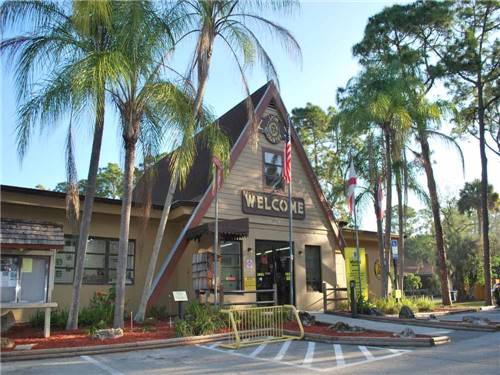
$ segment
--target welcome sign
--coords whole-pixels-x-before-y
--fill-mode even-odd
[[[289,214],[288,201],[288,197],[276,194],[242,190],[242,212],[249,214],[260,215],[287,218]],[[294,219],[303,220],[305,217],[305,204],[303,199],[292,197],[292,211]]]

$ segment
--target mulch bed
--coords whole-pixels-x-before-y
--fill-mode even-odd
[[[343,332],[328,328],[332,325],[330,324],[318,322],[311,326],[304,326],[304,330],[306,333],[326,335],[336,337],[371,337],[392,338],[394,337],[392,332],[373,330],[366,330],[362,332]],[[286,322],[284,329],[294,331],[299,331],[298,323],[294,322]],[[416,337],[419,338],[427,338],[431,336],[417,334]]]
[[[124,334],[121,338],[100,340],[101,339],[92,339],[88,334],[87,330],[83,329],[69,331],[63,330],[51,330],[51,335],[48,339],[43,337],[43,331],[26,325],[22,326],[14,326],[3,336],[13,339],[16,345],[32,344],[36,344],[31,350],[41,349],[64,348],[69,347],[92,346],[127,343],[171,338],[175,337],[175,331],[174,326],[170,327],[169,322],[159,322],[146,329],[139,325],[135,326],[131,331],[130,327],[124,329]],[[11,351],[14,349],[5,349],[5,351]]]

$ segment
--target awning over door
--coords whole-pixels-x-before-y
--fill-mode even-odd
[[[248,236],[249,230],[249,222],[248,218],[240,218],[242,219],[226,220],[219,220],[218,224],[218,228],[219,234],[221,240],[235,240],[243,238]],[[198,226],[187,231],[186,236],[189,240],[200,240],[201,237],[206,234],[214,236],[215,230],[215,222],[210,222]]]

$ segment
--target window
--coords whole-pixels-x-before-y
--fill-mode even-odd
[[[2,255],[1,260],[1,279],[0,283],[1,289],[1,302],[6,303],[29,303],[46,302],[48,281],[49,257],[38,256],[34,257],[28,256]]]
[[[264,151],[263,154],[264,165],[264,169],[263,173],[265,186],[273,188],[274,190],[278,190],[283,188],[282,175],[283,161],[283,157],[281,152],[268,151]]]
[[[85,255],[83,282],[85,284],[110,284],[115,282],[118,257],[118,240],[92,237],[88,239],[87,251]],[[55,283],[73,283],[76,256],[76,249],[77,237],[66,236],[64,249],[56,254]],[[134,283],[135,243],[136,242],[130,239],[129,244],[127,263],[126,282],[129,285]]]
[[[220,245],[221,258],[221,282],[224,288],[224,291],[238,290],[242,290],[241,279],[242,281],[241,245],[241,241],[222,241]]]
[[[321,250],[319,246],[313,246],[305,245],[306,269],[306,287],[308,292],[319,292],[322,290],[321,261],[321,256],[320,252]]]

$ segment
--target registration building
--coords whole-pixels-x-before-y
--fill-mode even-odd
[[[323,309],[322,286],[324,282],[329,287],[346,287],[345,248],[355,246],[353,231],[343,230],[334,217],[297,135],[292,128],[293,231],[294,281],[290,276],[287,191],[281,180],[283,165],[283,135],[288,114],[274,82],[269,82],[251,95],[259,128],[256,134],[248,120],[246,105],[244,100],[220,117],[219,124],[228,137],[231,145],[230,168],[219,191],[218,205],[219,209],[220,259],[219,276],[226,303],[254,302],[260,299],[270,299],[265,293],[246,293],[250,291],[276,288],[276,296],[279,304],[295,303],[299,309],[318,310]],[[212,188],[211,155],[202,142],[198,142],[196,158],[184,188],[176,191],[159,257],[149,304],[166,306],[173,314],[177,308],[172,296],[172,291],[186,291],[190,300],[207,298],[210,287],[199,280],[202,274],[196,262],[212,252],[214,233],[214,193]],[[36,275],[43,284],[53,279],[53,287],[44,289],[53,291],[50,299],[60,308],[68,308],[71,300],[78,228],[71,225],[66,218],[64,194],[55,192],[3,185],[1,195],[2,218],[21,227],[27,223],[60,227],[64,235],[64,244],[53,247],[48,258],[31,251],[41,247],[35,240],[6,252],[6,244],[2,239],[2,304],[43,302],[48,297],[34,294],[36,300],[23,299],[22,284],[28,270],[23,263],[45,259],[47,274],[41,271]],[[135,312],[139,303],[158,224],[170,180],[168,156],[156,164],[155,180],[151,192],[152,207],[149,222],[144,221],[142,202],[146,188],[140,183],[136,186],[131,216],[129,249],[127,266],[126,309]],[[114,284],[116,273],[121,200],[96,198],[94,206],[80,302],[85,306],[96,291],[106,291]],[[360,244],[366,251],[366,278],[370,295],[378,295],[380,291],[379,275],[377,271],[378,247],[375,232],[360,232]],[[17,277],[16,286],[18,293],[6,293],[6,274],[12,280]],[[26,319],[28,312],[15,309],[16,319]],[[290,282],[294,282],[294,301],[290,301]],[[51,266],[54,270],[54,277],[47,277]],[[51,249],[46,243],[44,248]]]

